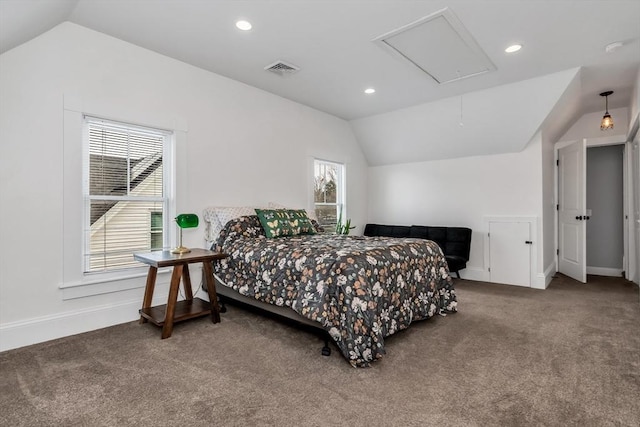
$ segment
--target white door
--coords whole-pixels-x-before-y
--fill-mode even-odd
[[[531,246],[532,248],[530,223],[526,222],[489,222],[489,234],[490,282],[499,283],[531,287]]]
[[[632,178],[633,204],[633,217],[635,229],[635,256],[636,254],[635,272],[634,277],[630,277],[635,283],[640,284],[640,145],[640,131],[635,137],[632,146],[632,169],[631,173]]]
[[[559,252],[558,256],[559,264],[558,268],[560,272],[586,284],[586,176],[586,141],[582,140],[560,149],[558,153],[558,195],[559,213],[558,236],[559,240],[558,245]]]

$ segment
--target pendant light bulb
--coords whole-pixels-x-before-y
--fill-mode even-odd
[[[608,96],[614,93],[612,92],[614,91],[606,91],[602,93],[600,93],[600,96],[604,96],[605,98],[605,113],[602,119],[600,128],[603,131],[615,128],[614,127],[613,119],[612,118],[608,111]]]

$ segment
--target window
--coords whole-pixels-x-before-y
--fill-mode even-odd
[[[318,160],[314,160],[314,206],[318,220],[321,225],[330,229],[334,228],[338,221],[341,215],[344,222],[346,215],[345,211],[344,182],[344,165],[337,163]]]
[[[109,271],[140,266],[132,257],[133,252],[147,251],[167,246],[167,218],[169,194],[164,164],[170,152],[171,132],[141,127],[89,117],[85,117],[84,134],[85,147],[84,188],[85,211],[84,216],[84,273]]]
[[[163,234],[164,223],[163,222],[163,215],[162,211],[156,211],[150,213],[150,222],[151,226],[150,233],[150,250],[159,250],[164,247]]]

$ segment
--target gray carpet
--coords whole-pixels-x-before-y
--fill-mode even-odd
[[[640,426],[640,309],[637,286],[620,279],[590,277],[586,286],[559,275],[545,291],[456,279],[460,312],[417,323],[408,330],[386,339],[387,355],[368,369],[353,369],[334,348],[330,358],[320,356],[321,341],[314,335],[231,306],[220,324],[212,324],[206,317],[176,325],[171,339],[160,340],[160,329],[149,324],[129,323],[11,351],[0,353],[0,426],[134,426],[218,425],[331,426],[389,425],[396,426]]]

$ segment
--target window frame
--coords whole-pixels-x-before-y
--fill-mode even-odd
[[[313,158],[313,169],[312,180],[313,184],[312,195],[313,206],[320,225],[324,227],[333,229],[337,225],[337,221],[342,214],[342,220],[345,221],[347,217],[346,190],[346,164],[340,162],[321,159],[319,158]],[[316,170],[318,165],[323,164],[331,166],[337,166],[338,170],[336,178],[336,202],[316,202],[315,197],[315,192]],[[317,212],[317,206],[336,206],[336,223],[321,223],[320,218]]]
[[[170,201],[173,200],[170,182],[170,168],[163,167],[167,163],[172,164],[172,146],[175,138],[172,131],[156,127],[138,125],[133,123],[113,120],[93,115],[83,114],[82,140],[83,148],[83,174],[82,178],[84,207],[83,212],[82,257],[82,269],[83,275],[88,276],[102,275],[140,268],[137,262],[132,261],[130,265],[92,270],[90,264],[91,245],[90,232],[91,205],[92,201],[108,200],[162,203],[162,212],[170,212]],[[161,197],[125,195],[114,196],[90,195],[90,151],[89,128],[91,123],[104,123],[106,127],[119,128],[127,130],[155,133],[163,136],[162,153],[163,193]],[[164,214],[163,219],[163,248],[168,248],[169,223],[168,219],[172,216]],[[149,224],[149,234],[151,231],[151,224]]]

